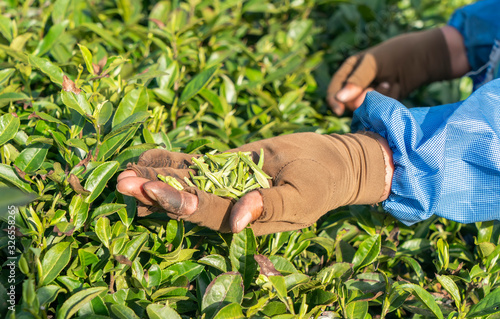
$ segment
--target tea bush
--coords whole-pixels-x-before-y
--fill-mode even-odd
[[[347,56],[397,34],[442,24],[456,7],[468,1],[322,0],[177,1],[85,0],[28,1],[7,0],[0,3],[0,177],[1,257],[3,261],[0,279],[0,315],[9,318],[307,318],[500,318],[500,223],[488,222],[464,225],[435,217],[408,228],[384,213],[380,207],[354,206],[334,210],[306,230],[255,237],[249,228],[236,235],[218,233],[156,213],[145,218],[136,218],[136,201],[115,191],[116,175],[148,149],[159,148],[190,153],[205,153],[213,149],[223,151],[256,140],[293,132],[343,133],[349,131],[350,117],[334,117],[323,100],[331,74]],[[431,105],[453,101],[465,96],[470,83],[466,80],[433,84],[414,93],[404,102],[408,105]]]

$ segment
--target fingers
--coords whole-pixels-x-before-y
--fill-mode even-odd
[[[229,199],[219,197],[215,195],[203,192],[201,199],[201,208],[193,218],[188,218],[198,210],[199,200],[197,195],[183,191],[179,191],[167,184],[160,181],[151,181],[145,178],[135,176],[135,172],[131,171],[124,171],[119,177],[117,188],[119,192],[125,195],[134,197],[142,203],[149,206],[159,206],[168,212],[170,217],[177,218],[179,217],[217,230],[226,231],[239,232],[262,215],[263,207],[263,202],[262,197],[258,191],[251,192],[242,197],[234,206]]]
[[[327,101],[329,105],[336,114],[340,116],[344,113],[345,107],[343,102],[337,100],[337,94],[345,84],[348,77],[357,63],[359,57],[355,56],[352,56],[345,61],[339,69],[333,76],[328,88],[327,93]]]
[[[247,225],[256,220],[260,217],[263,211],[263,202],[262,195],[257,191],[252,191],[244,196],[235,203],[231,211],[230,222],[231,231],[234,233],[237,233],[244,229]]]
[[[119,180],[116,187],[117,191],[124,195],[134,197],[141,202],[146,205],[154,205],[155,201],[146,193],[142,186],[151,180],[145,178],[134,176],[129,176],[129,174],[122,175],[123,173],[119,176]],[[123,177],[120,178],[120,176],[125,176]]]
[[[142,187],[148,196],[160,206],[168,212],[172,213],[180,217],[192,215],[197,210],[198,204],[198,199],[196,195],[184,191],[180,191],[161,181],[151,181],[144,184]]]
[[[328,89],[327,96],[328,103],[334,112],[339,116],[343,114],[346,108],[354,110],[360,106],[364,100],[366,89],[372,82],[375,78],[377,70],[375,58],[370,54],[366,54],[359,56],[355,56],[348,58],[334,75]]]
[[[372,82],[375,78],[377,73],[377,65],[374,56],[371,54],[364,54],[359,60],[358,64],[356,66],[353,70],[349,75],[345,82],[348,83],[352,83],[363,88],[367,88]]]
[[[367,92],[367,89],[357,85],[351,83],[347,83],[337,94],[337,100],[344,105],[344,109],[346,108],[353,111],[359,107],[363,102]]]
[[[135,171],[131,170],[126,170],[119,174],[119,176],[117,178],[117,182],[118,182],[123,179],[127,177],[136,177],[137,175],[137,173]]]
[[[143,204],[151,206],[159,206],[167,211],[176,215],[190,215],[197,209],[198,201],[196,195],[183,191],[179,191],[167,184],[160,181],[151,181],[145,178],[135,176],[127,176],[127,173],[126,176],[121,178],[117,185],[117,190],[124,195],[133,196]]]

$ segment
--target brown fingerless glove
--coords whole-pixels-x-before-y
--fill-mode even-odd
[[[399,99],[406,97],[410,92],[424,84],[452,78],[450,55],[443,33],[439,28],[424,31],[405,34],[397,36],[347,59],[333,77],[328,90],[328,95],[335,95],[348,82],[364,88],[371,86],[381,93],[394,98]],[[388,90],[379,85],[385,81],[390,85]]]
[[[273,178],[271,189],[258,189],[263,198],[264,210],[260,218],[250,225],[257,235],[300,229],[311,225],[325,213],[340,206],[355,204],[373,204],[380,201],[385,187],[385,164],[382,149],[374,134],[319,135],[315,133],[296,133],[263,140],[245,145],[232,151],[252,151],[257,162],[260,149],[264,149],[264,163],[263,170]],[[173,218],[180,218],[222,232],[230,232],[229,217],[234,201],[207,193],[195,188],[186,188],[185,190],[198,196],[198,208],[192,215],[184,216],[171,211],[166,213]],[[129,165],[139,176],[156,179],[156,172],[163,174],[167,173],[180,179],[188,175],[186,155],[153,149],[143,154],[136,165]],[[182,198],[173,200],[182,202]]]

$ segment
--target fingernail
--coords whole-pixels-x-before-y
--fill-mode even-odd
[[[236,222],[236,228],[235,232],[237,233],[243,230],[252,220],[252,214],[249,212],[248,212]]]
[[[147,194],[150,198],[150,199],[154,201],[158,201],[157,198],[158,198],[156,193],[154,189],[150,188],[143,188]]]
[[[116,190],[123,195],[130,196],[132,195],[130,194],[126,191],[126,187],[123,185],[125,185],[124,182],[119,182],[116,187]]]
[[[343,89],[338,92],[336,96],[337,100],[341,101],[342,102],[346,102],[349,96],[349,92],[347,90]]]

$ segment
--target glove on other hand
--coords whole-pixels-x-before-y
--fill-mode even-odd
[[[452,78],[452,71],[449,52],[444,35],[440,29],[433,29],[425,31],[416,32],[400,35],[386,41],[357,55],[349,57],[334,75],[328,89],[328,94],[330,98],[334,97],[345,84],[351,83],[362,88],[372,87],[383,94],[398,99],[404,98],[412,91],[422,85],[430,82]],[[380,84],[385,82],[389,84],[389,90]]]
[[[269,189],[258,189],[263,199],[264,210],[260,218],[250,225],[257,235],[300,229],[311,225],[325,213],[340,206],[355,204],[373,204],[379,202],[383,194],[385,183],[385,164],[382,149],[374,134],[362,133],[339,135],[324,135],[313,133],[295,133],[254,142],[229,151],[251,151],[255,161],[258,161],[260,149],[264,150],[264,171],[273,178]],[[166,210],[169,217],[183,219],[222,232],[230,232],[229,217],[234,200],[217,196],[186,185],[183,180],[184,175],[189,177],[189,167],[192,155],[171,152],[163,150],[151,150],[142,154],[137,164],[129,164],[129,168],[135,171],[139,177],[157,180],[157,174],[175,176],[185,187],[184,191],[198,195],[198,209],[191,215],[182,215],[177,207],[182,207],[182,198],[158,199],[158,204]],[[152,211],[148,206],[149,212],[142,209],[139,213],[144,216]]]

